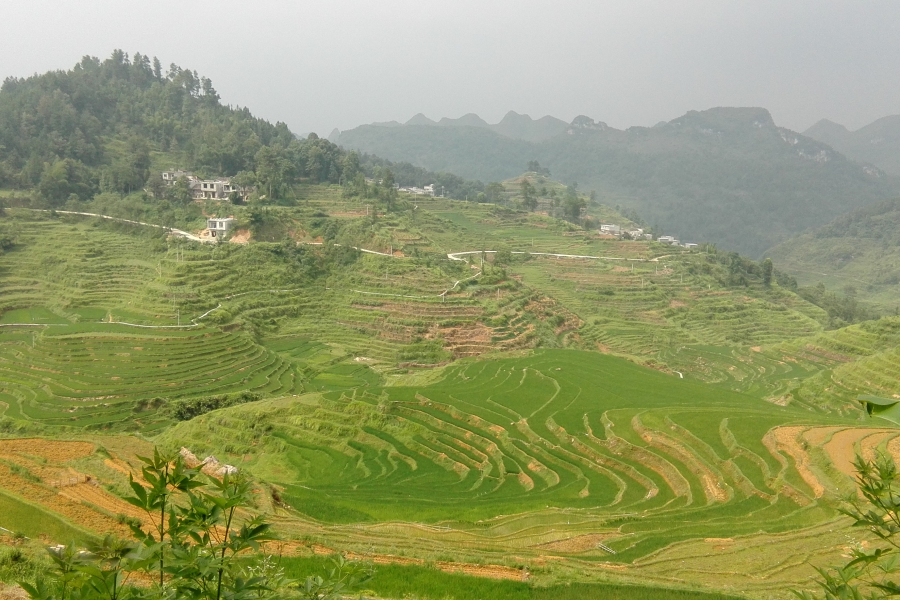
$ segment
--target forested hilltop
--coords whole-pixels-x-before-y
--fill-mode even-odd
[[[485,181],[500,180],[516,175],[527,161],[536,160],[551,170],[555,179],[598,192],[601,202],[636,209],[650,222],[683,240],[708,241],[754,256],[797,233],[821,225],[853,208],[896,195],[896,185],[881,170],[853,163],[831,147],[776,125],[765,108],[717,108],[699,112],[693,110],[674,120],[651,127],[633,127],[621,131],[583,116],[576,118],[565,131],[538,143],[506,136],[483,127],[421,125],[420,120],[403,126],[361,126],[332,138],[345,147],[372,152],[389,159],[409,161],[424,168],[438,169]]]
[[[172,64],[165,70],[157,58],[115,50],[107,60],[86,56],[69,71],[56,71],[24,78],[7,77],[0,89],[0,187],[38,192],[31,200],[55,208],[68,202],[88,201],[100,194],[125,196],[149,186],[152,195],[162,197],[161,182],[150,174],[168,168],[189,168],[208,176],[237,176],[239,182],[264,190],[269,202],[290,199],[292,182],[329,183],[352,182],[360,176],[377,176],[389,168],[397,182],[403,185],[441,184],[448,195],[464,197],[479,192],[483,186],[452,175],[432,173],[424,169],[345,152],[332,143],[313,134],[300,141],[283,122],[274,124],[253,116],[248,109],[223,104],[211,81],[194,71]]]

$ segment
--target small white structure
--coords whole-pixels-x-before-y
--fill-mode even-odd
[[[667,244],[672,245],[678,245],[679,241],[672,236],[661,236],[657,238],[658,242]]]
[[[209,230],[211,237],[222,237],[232,228],[234,221],[234,217],[221,218],[211,217],[207,219],[207,229]]]
[[[618,235],[617,236],[621,234],[621,226],[614,224],[600,224],[600,234]]]
[[[690,249],[697,248],[699,244],[695,243],[685,243],[684,246],[685,248]]]

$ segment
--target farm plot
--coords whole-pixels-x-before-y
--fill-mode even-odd
[[[123,517],[143,519],[147,516],[103,487],[113,480],[102,480],[95,475],[84,472],[85,467],[95,467],[110,454],[98,455],[96,443],[81,441],[70,441],[31,438],[0,440],[0,505],[8,509],[0,512],[0,527],[34,537],[40,536],[49,541],[67,542],[73,539],[84,539],[98,533],[114,533],[121,536],[129,531]],[[124,475],[117,473],[112,479],[124,480]]]

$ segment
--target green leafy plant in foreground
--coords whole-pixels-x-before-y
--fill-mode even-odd
[[[188,468],[181,456],[167,456],[155,450],[152,458],[143,458],[142,481],[129,480],[134,495],[125,499],[146,513],[150,524],[130,523],[133,539],[121,539],[108,535],[79,551],[74,545],[51,547],[49,553],[54,567],[52,577],[21,585],[34,600],[126,600],[136,598],[211,600],[245,600],[277,597],[310,600],[330,600],[347,594],[371,577],[371,569],[338,557],[327,578],[312,576],[301,582],[288,580],[273,559],[257,554],[260,542],[271,539],[270,526],[261,515],[251,515],[253,484],[242,475],[226,474],[220,479],[210,477],[203,481],[198,470]],[[133,585],[138,580],[146,582],[150,575],[150,585]]]
[[[803,600],[812,600],[823,597],[827,600],[859,600],[892,597],[900,595],[900,513],[900,472],[891,456],[881,453],[871,461],[857,456],[854,463],[859,494],[851,498],[841,512],[855,520],[853,526],[867,529],[886,545],[866,549],[861,544],[851,549],[848,562],[842,566],[831,568],[816,568],[822,578],[819,582],[824,596],[817,596],[808,592],[796,592],[797,596]]]

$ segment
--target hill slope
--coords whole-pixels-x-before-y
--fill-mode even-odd
[[[900,115],[892,115],[881,118],[866,126],[852,132],[842,125],[823,119],[805,131],[804,135],[825,143],[854,160],[874,165],[892,176],[900,176]]]
[[[801,284],[810,285],[821,283],[827,288],[837,291],[851,285],[863,296],[892,311],[897,308],[900,295],[900,199],[893,199],[867,206],[840,217],[823,227],[788,240],[766,252],[781,268],[795,275]]]
[[[443,170],[484,181],[505,179],[520,173],[527,161],[535,159],[552,171],[555,178],[565,182],[577,182],[582,189],[597,189],[603,201],[636,209],[649,220],[679,238],[713,242],[755,256],[794,234],[822,224],[850,209],[894,195],[893,185],[882,172],[854,164],[828,146],[776,125],[766,110],[754,108],[719,108],[687,115],[652,128],[633,127],[622,132],[585,117],[576,118],[565,133],[537,142],[509,138],[483,127],[415,125],[389,127],[365,126],[341,133],[336,143],[436,170]]]

